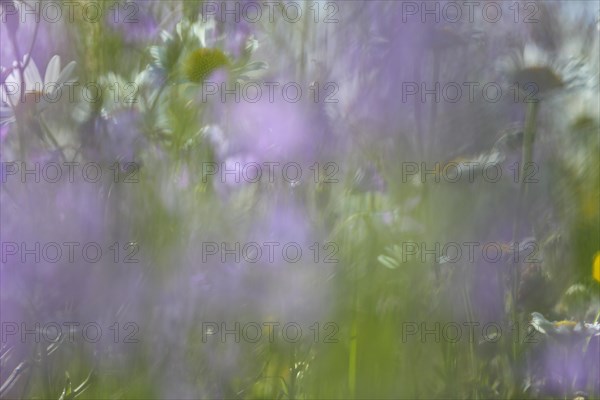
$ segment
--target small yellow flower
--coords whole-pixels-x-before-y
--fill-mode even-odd
[[[227,67],[229,64],[229,59],[221,50],[213,48],[200,48],[191,52],[186,59],[183,66],[183,71],[186,78],[190,81],[196,83],[201,83],[211,75],[216,70],[220,68]]]
[[[593,279],[594,279],[599,282],[600,282],[600,251],[595,254],[595,255],[593,263],[593,269],[592,273]]]

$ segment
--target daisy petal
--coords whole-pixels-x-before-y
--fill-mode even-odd
[[[61,85],[67,82],[71,82],[75,80],[76,78],[72,76],[74,70],[76,66],[76,62],[72,61],[61,71],[56,80],[57,85]]]
[[[5,83],[2,87],[2,96],[1,100],[7,104],[13,106],[18,104],[20,97],[20,93],[21,81],[19,77],[20,75],[18,70],[15,70],[6,78]],[[6,86],[7,91],[4,91]]]
[[[10,101],[6,92],[4,89],[4,85],[0,85],[0,110],[2,110],[4,106],[4,104],[9,105],[10,105]]]
[[[45,84],[57,82],[60,72],[60,58],[58,55],[54,55],[48,64],[46,70],[44,80]]]
[[[36,64],[32,58],[27,65],[24,72],[25,84],[26,91],[34,91],[41,90],[41,86],[43,86],[43,82],[40,74]]]

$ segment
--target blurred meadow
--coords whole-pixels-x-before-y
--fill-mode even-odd
[[[600,399],[600,1],[248,1],[0,0],[0,173],[0,321],[0,399],[330,399]]]

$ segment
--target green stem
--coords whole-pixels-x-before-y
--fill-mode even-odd
[[[525,201],[528,186],[526,184],[525,177],[525,173],[533,158],[533,154],[535,135],[537,116],[539,112],[539,101],[529,103],[526,119],[523,146],[523,162],[521,168],[521,192],[523,190],[522,201]]]
[[[48,358],[46,341],[42,341],[40,344],[41,358],[41,366],[42,380],[44,395],[47,398],[51,398],[50,377],[50,368]]]
[[[431,104],[430,126],[429,139],[429,145],[432,149],[435,148],[438,136],[436,122],[437,124],[437,120],[438,106],[437,99],[434,98],[434,100]],[[439,82],[440,70],[441,59],[440,54],[437,50],[433,50],[433,85],[435,85]]]
[[[463,299],[465,307],[466,312],[468,317],[469,323],[473,323],[475,319],[470,298],[470,294],[465,283],[462,289]],[[469,340],[469,356],[471,365],[471,369],[472,377],[473,381],[477,381],[478,377],[477,365],[474,344],[474,340]],[[477,399],[479,398],[477,386],[474,386],[474,398]]]
[[[417,145],[418,153],[422,159],[425,159],[425,151],[423,123],[422,106],[421,99],[419,96],[415,96],[415,113],[417,136],[416,141]],[[422,51],[419,51],[416,56],[414,67],[414,75],[417,82],[421,81],[421,71],[423,67],[422,64],[423,55]]]
[[[520,177],[520,185],[516,208],[516,216],[513,228],[513,242],[514,246],[518,246],[517,242],[520,235],[520,225],[527,203],[528,186],[525,178],[525,174],[533,159],[533,154],[535,138],[536,123],[540,105],[539,101],[533,101],[528,104],[525,122]],[[512,266],[511,287],[511,302],[510,307],[513,323],[518,323],[517,318],[517,301],[520,279],[520,268],[516,261]],[[513,361],[516,360],[518,343],[513,340]]]
[[[55,148],[55,149],[59,151],[60,155],[65,162],[67,161],[66,157],[60,145],[57,140],[54,136],[44,120],[41,115],[40,115],[38,119],[40,126],[43,130],[47,137],[51,143]]]
[[[520,177],[520,183],[515,222],[513,232],[513,243],[516,243],[520,234],[520,225],[523,215],[523,209],[526,204],[528,188],[527,183],[525,178],[525,174],[533,159],[533,154],[537,116],[539,111],[539,102],[529,102],[526,117],[522,153],[522,159]],[[516,301],[516,291],[518,283],[518,279],[513,281],[513,301]],[[518,268],[514,268],[516,272],[515,278],[519,278],[518,273]]]
[[[356,309],[357,305],[355,303],[355,308],[352,325],[351,331],[350,342],[349,361],[348,368],[348,378],[349,384],[350,398],[355,398],[356,380],[356,374],[357,352],[357,320]]]
[[[293,343],[290,348],[290,383],[288,389],[288,399],[292,400],[296,399],[296,380],[298,371],[296,367],[295,352],[295,348]]]
[[[161,95],[168,84],[169,80],[169,78],[167,78],[161,85],[150,107],[149,113],[154,116],[154,111],[158,103],[158,101]]]

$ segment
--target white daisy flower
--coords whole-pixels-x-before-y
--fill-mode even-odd
[[[530,315],[532,316],[531,324],[535,330],[541,333],[555,338],[578,337],[600,336],[600,323],[584,323],[566,320],[562,321],[556,321],[552,322],[547,320],[541,313],[534,312]]]
[[[4,84],[0,88],[0,97],[1,101],[12,108],[19,107],[19,104],[34,102],[37,104],[37,110],[41,111],[46,108],[49,104],[57,101],[57,91],[62,90],[62,86],[67,83],[71,83],[75,81],[73,74],[76,64],[73,60],[65,68],[61,70],[60,56],[56,55],[50,60],[46,68],[43,80],[35,62],[31,59],[28,60],[29,55],[24,55],[21,66],[27,65],[23,72],[23,79],[21,79],[19,67],[18,69],[16,65],[6,79]],[[24,91],[20,89],[22,80],[24,84]],[[20,94],[24,94],[23,98]]]
[[[530,43],[524,46],[523,51],[512,55],[509,59],[505,59],[501,64],[501,68],[508,74],[511,84],[516,83],[520,89],[539,98],[543,97],[550,92],[565,86],[564,73],[565,75],[565,67],[561,65],[554,60],[542,49],[534,44]]]

